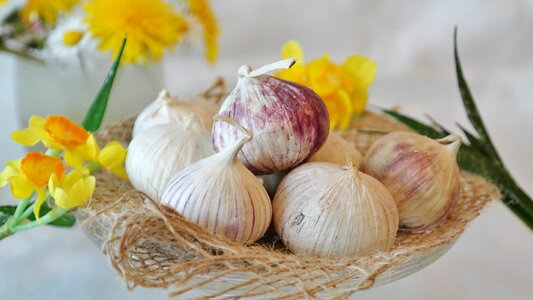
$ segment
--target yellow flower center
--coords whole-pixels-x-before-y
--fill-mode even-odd
[[[66,31],[63,36],[63,41],[65,45],[69,46],[73,46],[77,45],[82,38],[84,34],[84,33],[79,31],[73,30],[69,31]]]
[[[79,146],[84,144],[87,140],[90,134],[84,129],[63,116],[49,116],[46,120],[44,127],[45,131],[47,132],[54,142],[63,146],[67,148],[71,148]]]
[[[7,3],[7,0],[0,0],[0,5],[4,5],[3,4]]]
[[[43,187],[47,185],[52,174],[55,174],[58,179],[62,176],[66,169],[61,160],[55,157],[45,155],[41,153],[35,152],[30,152],[22,159],[21,164],[21,170],[26,180],[34,186],[39,187]]]

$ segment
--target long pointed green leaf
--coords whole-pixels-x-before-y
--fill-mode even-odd
[[[422,123],[414,119],[400,113],[390,110],[383,109],[383,112],[387,114],[408,126],[416,131],[421,134],[435,139],[444,137],[445,135],[439,132],[433,128]]]
[[[93,132],[99,129],[106,111],[108,100],[113,84],[117,71],[120,65],[120,61],[126,44],[127,38],[124,38],[120,49],[118,55],[111,68],[101,88],[90,107],[86,115],[82,125],[87,131]]]
[[[480,138],[480,141],[487,153],[500,164],[503,166],[503,163],[497,152],[485,127],[466,81],[464,77],[458,52],[457,41],[457,28],[454,29],[454,55],[457,79],[459,88],[463,102],[468,118],[478,134]]]

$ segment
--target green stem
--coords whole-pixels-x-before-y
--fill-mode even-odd
[[[23,220],[29,217],[33,212],[33,210],[36,204],[36,202],[33,202],[24,212],[21,216],[21,220]],[[47,201],[48,197],[47,195],[47,199],[46,197],[45,202]]]
[[[10,223],[11,219],[10,220],[0,227],[0,240],[1,240],[13,234],[14,234],[14,232],[10,230],[8,224]]]
[[[93,161],[90,161],[86,166],[88,170],[89,170],[91,174],[93,174],[100,170],[102,166],[97,162]]]
[[[21,200],[20,200],[14,213],[12,218],[7,222],[6,223],[9,228],[11,228],[16,225],[20,223],[21,219],[21,216],[26,208],[30,200],[33,196],[33,195],[28,198]]]
[[[46,156],[47,155],[57,157],[61,154],[62,150],[57,150],[49,148],[45,151]]]
[[[22,231],[27,230],[43,225],[47,224],[54,221],[69,211],[66,209],[59,208],[55,207],[57,208],[52,209],[49,213],[44,216],[40,218],[40,222],[36,221],[34,221],[27,223],[18,225],[10,229],[14,232]]]

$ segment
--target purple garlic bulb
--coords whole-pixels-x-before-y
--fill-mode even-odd
[[[238,155],[238,159],[250,170],[257,175],[270,174],[296,166],[311,157],[322,145],[326,141],[329,131],[329,118],[326,106],[320,97],[310,89],[299,84],[272,77],[265,74],[271,71],[284,68],[288,68],[294,64],[294,58],[267,65],[254,71],[248,66],[242,66],[238,72],[239,77],[237,85],[222,104],[219,114],[230,117],[251,131],[254,138],[242,148]],[[214,122],[212,134],[214,147],[217,152],[243,137],[244,134],[225,122]]]

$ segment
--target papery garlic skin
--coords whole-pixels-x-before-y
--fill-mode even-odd
[[[262,73],[276,69],[269,65],[252,72],[250,67],[244,66],[239,69],[239,79],[237,85],[223,103],[218,113],[234,119],[253,133],[254,139],[244,146],[238,157],[241,162],[256,175],[270,174],[293,167],[303,162],[316,152],[325,141],[329,132],[329,116],[325,105],[321,98],[310,89],[301,85],[269,76]],[[213,143],[216,152],[242,137],[241,133],[226,123],[216,122],[213,128]]]
[[[197,224],[212,233],[223,235],[232,240],[246,244],[254,242],[263,236],[269,226],[272,214],[271,201],[266,191],[259,181],[237,158],[237,154],[245,143],[249,141],[249,137],[244,137],[218,153],[192,164],[176,174],[166,187],[161,203],[172,208],[189,220]]]
[[[455,205],[460,195],[460,172],[456,160],[457,152],[461,144],[461,137],[455,134],[438,140],[434,140],[411,132],[392,132],[377,140],[371,147],[365,156],[362,167],[362,171],[380,180],[387,188],[394,198],[398,206],[400,218],[400,225],[415,231],[424,231],[435,227],[442,223]]]
[[[275,229],[287,248],[301,256],[334,257],[346,257],[361,256],[388,249],[393,246],[398,228],[398,213],[396,205],[391,195],[383,185],[372,177],[360,172],[354,167],[350,166],[344,167],[330,163],[317,162],[303,164],[290,172],[281,182],[273,202],[273,216]]]
[[[312,156],[309,158],[308,162],[328,162],[337,164],[343,166],[348,163],[351,163],[355,165],[359,165],[363,161],[363,157],[361,153],[352,145],[347,141],[334,132],[330,132],[326,141],[322,147]]]
[[[212,147],[210,132],[204,129],[196,119],[189,119],[189,123],[185,127],[181,124],[173,123],[155,126],[147,129],[139,133],[131,142],[128,148],[128,152],[125,165],[129,180],[136,189],[145,193],[154,200],[159,201],[163,191],[171,177],[180,170],[196,161],[214,154]]]
[[[201,97],[198,97],[185,100],[179,100],[172,98],[166,90],[162,90],[155,101],[145,108],[138,116],[134,124],[132,136],[134,137],[142,131],[151,127],[164,124],[173,123],[177,123],[185,125],[191,117],[197,118],[204,129],[211,131],[213,122],[212,118],[218,111],[218,106]]]

